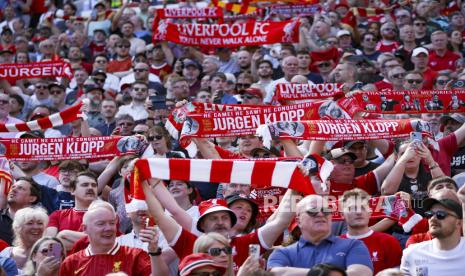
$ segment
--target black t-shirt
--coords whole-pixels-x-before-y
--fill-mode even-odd
[[[427,186],[428,182],[432,179],[431,174],[425,170],[422,164],[420,164],[420,169],[416,179],[409,178],[404,174],[399,187],[398,191],[402,191],[407,193],[411,195],[411,205],[416,213],[423,215],[424,211],[422,206],[423,200],[427,198]]]
[[[451,162],[451,175],[453,176],[457,174],[465,171],[465,147],[460,147],[453,156]]]
[[[371,171],[372,171],[377,168],[377,167],[381,165],[370,161],[366,166],[359,168],[355,168],[355,177],[357,177],[366,174]]]
[[[8,209],[3,209],[1,210],[0,211],[0,239],[6,242],[10,245],[12,244],[13,240],[13,234],[12,225],[13,221],[10,217],[8,211]]]
[[[71,193],[70,192],[60,191],[59,193],[58,191],[59,207],[60,210],[73,208],[75,204],[75,200]]]

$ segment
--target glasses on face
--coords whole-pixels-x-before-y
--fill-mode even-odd
[[[244,83],[236,83],[236,87],[239,88],[249,88],[251,85],[252,84]]]
[[[320,212],[325,216],[327,216],[333,213],[331,212],[333,211],[323,208],[319,209],[310,209],[305,212],[311,217],[316,217]]]
[[[446,83],[450,80],[446,79],[448,80],[440,79],[436,81],[436,84],[443,85],[448,84]]]
[[[318,68],[329,67],[331,63],[329,62],[323,62],[317,65]]]
[[[149,71],[147,69],[134,69],[134,72],[142,72]]]
[[[134,123],[130,122],[122,122],[117,125],[119,126],[128,126],[129,127],[134,125]]]
[[[354,163],[354,160],[351,158],[337,158],[339,159],[335,159],[335,162],[338,164],[345,164],[350,165]]]
[[[439,220],[443,220],[448,216],[452,216],[457,218],[457,216],[449,213],[445,211],[441,210],[437,210],[439,211],[426,211],[424,214],[424,215],[427,219],[431,219],[434,215]]]
[[[195,276],[220,276],[221,274],[222,273],[218,271],[215,271],[211,272],[193,272],[188,275]]]
[[[232,247],[227,246],[223,248],[209,248],[208,253],[212,256],[219,256],[221,254],[222,250],[225,254],[230,255],[232,254]]]
[[[147,133],[144,131],[132,131],[133,136],[134,135],[138,134],[140,135],[144,135]]]
[[[146,139],[149,141],[161,140],[163,137],[162,135],[153,135],[155,136],[150,136]]]
[[[426,26],[426,23],[415,23],[414,25],[419,27],[420,26]]]
[[[415,84],[413,83],[420,84],[424,81],[420,79],[406,79],[406,81],[410,84]]]
[[[130,45],[117,45],[118,48],[124,48],[129,49],[130,47]]]
[[[247,94],[243,96],[245,99],[249,99],[250,101],[250,99],[259,98],[253,95]]]
[[[148,90],[146,88],[142,88],[134,87],[133,90],[137,92],[138,91],[145,92]]]
[[[93,78],[93,79],[95,82],[104,83],[106,79],[102,78]]]
[[[403,73],[397,73],[399,74],[394,74],[393,73],[392,78],[401,79],[405,77],[405,74]]]
[[[62,94],[63,91],[59,90],[51,90],[50,93],[52,95],[57,95]]]

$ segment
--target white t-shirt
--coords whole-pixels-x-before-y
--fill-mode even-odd
[[[461,237],[459,244],[454,249],[446,251],[438,249],[435,244],[435,240],[427,241],[412,245],[403,251],[403,255],[400,268],[404,275],[427,276],[436,275],[461,276],[465,274],[465,267],[464,263],[465,259],[465,238]]]

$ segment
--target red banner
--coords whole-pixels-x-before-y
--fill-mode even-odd
[[[239,22],[231,24],[177,24],[168,22],[165,20],[160,20],[158,25],[154,24],[154,33],[153,38],[154,42],[161,41],[168,41],[184,45],[208,47],[208,46],[221,47],[233,47],[282,43],[293,43],[298,42],[299,36],[299,26],[300,24],[298,20],[292,20],[280,22],[266,21],[261,21]]]
[[[278,83],[276,90],[276,97],[278,101],[287,100],[295,100],[318,99],[322,99],[336,96],[337,95],[343,95],[343,92],[340,90],[342,85],[334,83],[311,84],[285,83]]]
[[[411,114],[428,113],[463,112],[465,112],[465,90],[423,90],[421,91],[397,91],[375,92],[363,92],[357,93],[341,101],[340,104],[352,112],[380,113],[385,114],[392,114],[407,113]]]
[[[343,140],[347,141],[354,140],[372,140],[408,137],[411,132],[421,132],[430,137],[431,129],[428,122],[420,120],[404,119],[399,120],[317,120],[298,122],[283,121],[270,123],[257,129],[257,135],[263,137],[263,142],[265,146],[270,146],[270,139],[294,139],[313,140],[332,141]]]
[[[189,102],[184,105],[180,107],[173,110],[168,119],[165,125],[165,127],[176,140],[179,136],[179,131],[181,131],[183,124],[186,119],[188,115],[195,114],[200,114],[218,111],[230,111],[250,109],[256,108],[260,108],[273,107],[271,106],[241,105],[215,104],[207,103]]]
[[[30,78],[36,78],[59,77],[65,77],[71,79],[73,76],[70,64],[66,62],[62,61],[42,61],[44,62],[39,62],[23,64],[0,64],[0,78],[4,78],[10,80],[14,80]]]
[[[130,153],[139,153],[145,149],[147,145],[143,138],[136,136],[128,136],[124,137],[118,136],[106,136],[102,137],[77,137],[55,138],[33,138],[11,139],[0,139],[0,155],[14,161],[47,160],[89,159],[112,157]]]
[[[198,18],[218,18],[223,17],[223,12],[221,8],[217,7],[198,8],[194,8],[182,7],[183,8],[178,8],[156,9],[157,19],[163,19],[170,18],[175,19]]]
[[[281,121],[291,121],[296,122],[306,120],[315,120],[325,118],[334,119],[349,118],[350,116],[345,111],[338,107],[336,102],[332,101],[319,101],[317,102],[305,103],[293,105],[282,106],[224,112],[213,112],[201,114],[195,114],[189,115],[184,123],[181,133],[181,141],[185,145],[186,138],[191,137],[217,137],[234,136],[251,135],[255,134],[255,130],[261,125]]]

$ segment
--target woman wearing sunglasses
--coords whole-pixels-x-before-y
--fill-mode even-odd
[[[66,256],[66,252],[62,243],[60,240],[54,237],[43,237],[36,242],[33,246],[24,270],[24,275],[30,276],[37,275],[58,275],[60,266]]]
[[[232,264],[232,257],[233,251],[227,239],[219,233],[211,232],[212,233],[205,234],[201,236],[195,241],[193,251],[195,253],[205,253],[209,254],[212,258],[214,262],[227,268],[226,271],[225,276],[233,276],[234,274]]]
[[[153,126],[150,130],[147,138],[154,151],[154,157],[159,158],[186,158],[186,156],[183,152],[177,151],[173,151],[172,148],[173,146],[171,138],[167,130],[162,126]]]

